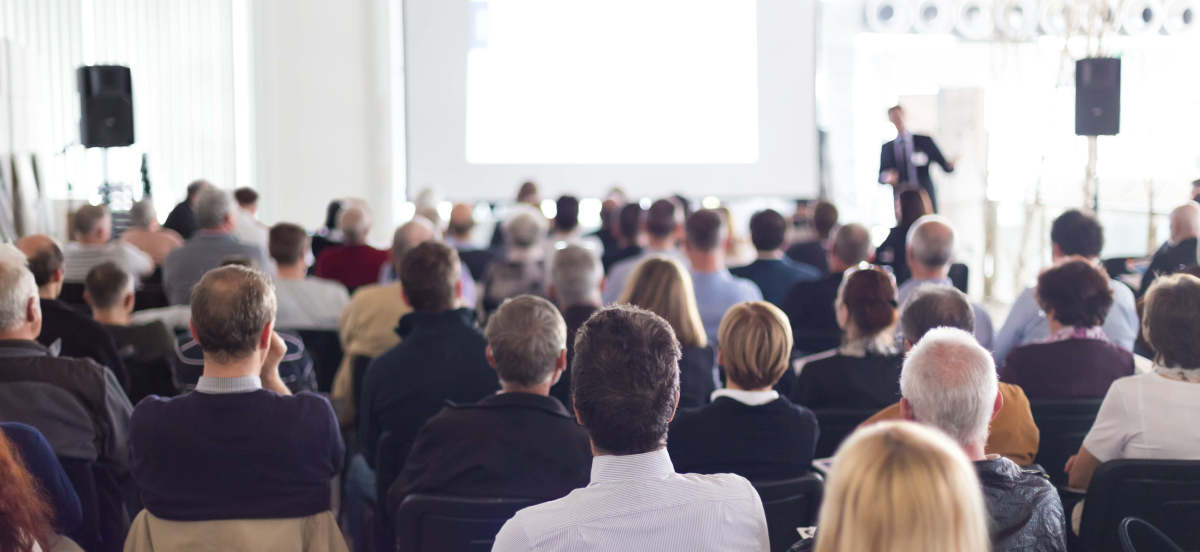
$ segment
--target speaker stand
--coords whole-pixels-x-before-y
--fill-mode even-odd
[[[110,205],[110,196],[111,184],[109,178],[109,147],[102,147],[102,171],[103,177],[102,184],[100,188],[101,200],[104,205]]]
[[[1088,156],[1087,165],[1085,171],[1084,196],[1084,210],[1093,214],[1097,214],[1099,209],[1098,198],[1097,168],[1098,152],[1098,136],[1092,135],[1087,136],[1088,144]]]

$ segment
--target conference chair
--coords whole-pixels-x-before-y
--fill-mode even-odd
[[[75,533],[67,535],[87,551],[111,552],[121,550],[129,524],[129,518],[125,508],[123,486],[110,469],[92,460],[60,457],[59,462],[75,490],[80,500],[83,524]]]
[[[1119,526],[1119,537],[1121,541],[1123,552],[1185,552],[1176,543],[1154,526],[1137,517],[1126,517]]]
[[[948,276],[952,282],[953,286],[964,293],[968,293],[969,273],[969,267],[963,263],[954,263],[950,266]]]
[[[406,497],[392,517],[396,536],[395,544],[397,552],[485,552],[490,550],[496,535],[504,523],[523,508],[541,503],[536,499],[492,498],[473,498],[414,494]]]
[[[813,411],[818,421],[819,433],[814,458],[827,458],[833,456],[841,442],[852,433],[855,429],[878,411],[877,409],[866,410],[854,409],[822,409]]]
[[[334,378],[344,355],[339,336],[337,330],[296,330],[292,333],[299,335],[314,363],[318,391],[328,393],[331,389]]]
[[[766,517],[772,552],[786,551],[797,539],[796,528],[814,526],[823,496],[823,480],[819,474],[809,473],[803,476],[785,480],[751,482],[761,498]]]
[[[1030,401],[1031,412],[1040,434],[1038,450],[1034,462],[1042,467],[1056,486],[1065,487],[1068,479],[1063,469],[1068,459],[1078,451],[1098,412],[1102,399],[1063,399],[1061,400],[1036,400]]]
[[[1125,518],[1137,517],[1154,526],[1185,550],[1200,550],[1200,461],[1168,460],[1117,460],[1104,463],[1096,471],[1089,486],[1083,508],[1080,530],[1080,541],[1088,552],[1121,552],[1120,526]]]

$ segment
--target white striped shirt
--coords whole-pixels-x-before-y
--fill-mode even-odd
[[[746,479],[732,474],[702,475],[676,473],[665,448],[648,453],[620,456],[603,455],[593,458],[590,484],[585,488],[575,490],[563,498],[521,510],[502,527],[494,543],[493,552],[526,551],[558,551],[565,552],[610,550],[633,551],[687,550],[692,551],[769,551],[768,533],[763,507],[756,491]]]
[[[92,268],[105,262],[112,261],[128,273],[136,281],[142,277],[150,274],[154,269],[154,262],[148,255],[128,242],[117,240],[98,245],[85,244],[80,242],[68,242],[63,246],[64,262],[64,282],[82,283]]]

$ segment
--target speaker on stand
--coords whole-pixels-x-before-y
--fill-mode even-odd
[[[108,148],[134,145],[133,101],[131,73],[129,67],[110,65],[81,66],[77,71],[77,83],[80,96],[80,143],[86,147],[103,147],[103,183],[101,194],[107,204],[111,185],[109,180],[108,161]]]
[[[1085,206],[1094,212],[1098,211],[1098,185],[1096,179],[1096,170],[1098,151],[1098,135],[1115,135],[1119,133],[1120,111],[1121,63],[1119,58],[1086,58],[1077,61],[1075,78],[1076,90],[1075,113],[1075,135],[1088,136],[1088,162],[1085,173]]]

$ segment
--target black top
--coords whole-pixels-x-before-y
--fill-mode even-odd
[[[1057,491],[1042,471],[1023,469],[1004,456],[973,462],[981,483],[989,518],[989,526],[994,552],[1038,550],[1048,552],[1063,552],[1067,551],[1064,510]]]
[[[176,205],[169,214],[162,226],[175,231],[185,240],[190,239],[198,228],[194,213],[187,201],[183,201]]]
[[[668,450],[677,471],[681,473],[735,473],[753,481],[771,481],[798,477],[809,472],[818,435],[817,420],[812,412],[781,397],[764,405],[750,406],[729,397],[722,396],[703,408],[679,412],[671,426],[668,438]]]
[[[177,393],[171,370],[171,358],[174,354],[175,337],[161,321],[154,321],[146,324],[123,326],[104,325],[105,329],[114,337],[119,354],[129,373],[130,379],[129,397],[132,404],[136,404],[143,398],[152,394],[163,396],[173,396]]]
[[[680,373],[680,394],[679,409],[703,406],[709,403],[711,394],[716,389],[715,370],[715,353],[711,347],[697,347],[684,345],[679,363]]]
[[[37,341],[53,350],[56,340],[61,343],[57,356],[80,358],[89,358],[112,370],[124,389],[128,392],[131,384],[129,375],[121,359],[113,338],[102,325],[90,317],[80,313],[62,301],[42,298],[40,302],[43,320],[41,332]]]
[[[884,265],[892,267],[897,283],[901,284],[908,280],[911,276],[907,263],[906,248],[907,233],[912,225],[906,224],[893,227],[884,241],[875,251],[875,262],[880,265]]]
[[[601,226],[603,227],[587,235],[596,238],[601,242],[603,254],[602,257],[608,255],[609,252],[617,250],[619,248],[616,237],[613,234],[608,227]]]
[[[1134,362],[1132,353],[1106,340],[1092,339],[1068,339],[1054,342],[1026,344],[1015,349],[1005,358],[1005,364],[999,371],[1000,381],[1021,386],[1029,399],[1103,398],[1114,379],[1134,374]]]
[[[413,312],[402,317],[396,330],[402,339],[400,343],[371,362],[365,374],[360,407],[360,441],[365,459],[374,467],[379,437],[389,431],[397,442],[411,444],[421,426],[444,407],[446,402],[473,403],[495,392],[499,387],[497,376],[485,356],[486,340],[474,323],[474,312],[466,308],[435,313]]]
[[[389,511],[394,512],[407,494],[420,493],[473,497],[529,498],[553,500],[588,484],[592,456],[587,434],[559,401],[552,397],[513,392],[491,395],[474,404],[449,406],[433,417],[420,429],[400,475],[388,492]]]
[[[571,369],[573,358],[574,341],[578,330],[587,319],[598,310],[598,307],[590,305],[576,305],[567,308],[562,314],[564,318],[567,330],[567,341],[566,345],[567,357],[567,367],[558,382],[551,387],[550,395],[560,401],[568,410],[572,410],[570,383]]]
[[[637,245],[621,248],[615,247],[611,249],[606,249],[601,261],[606,274],[613,265],[627,259],[636,257],[642,254],[643,248]]]
[[[821,273],[817,268],[797,262],[789,258],[785,257],[780,259],[758,259],[747,265],[729,269],[731,274],[735,276],[748,279],[755,283],[760,290],[765,300],[777,306],[782,306],[788,292],[796,282],[816,280],[821,277]]]
[[[797,403],[812,409],[882,409],[900,400],[899,380],[903,358],[901,354],[889,355],[869,354],[861,357],[844,355],[835,350],[811,358],[805,363],[797,377],[791,399]]]
[[[1147,270],[1144,274],[1137,294],[1138,298],[1145,294],[1152,282],[1159,276],[1173,273],[1183,268],[1197,265],[1197,248],[1198,242],[1197,238],[1188,238],[1173,245],[1169,242],[1164,243],[1154,254]]]
[[[495,259],[495,252],[484,249],[458,249],[458,254],[463,265],[467,267],[472,279],[478,281],[483,279],[489,266]]]
[[[841,330],[837,322],[834,303],[844,274],[839,272],[827,275],[819,280],[798,282],[791,289],[784,300],[782,309],[789,318],[793,329],[794,349],[800,353],[809,354],[836,348],[841,342]]]
[[[823,245],[820,241],[806,241],[795,243],[788,247],[785,253],[786,256],[800,263],[815,267],[824,275],[829,272],[828,259],[827,252]]]

